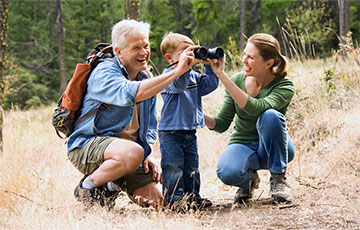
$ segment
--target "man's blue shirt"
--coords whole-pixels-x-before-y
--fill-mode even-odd
[[[114,58],[122,68],[120,69],[115,63],[108,61],[101,62],[92,72],[87,82],[87,90],[84,98],[80,116],[82,116],[103,104],[103,103],[112,105],[104,110],[98,110],[97,114],[82,122],[75,127],[74,131],[70,136],[67,143],[67,149],[70,151],[75,148],[84,146],[85,143],[95,136],[110,136],[121,133],[128,125],[132,118],[133,112],[133,108],[136,104],[134,99],[141,81],[149,76],[142,71],[137,75],[137,81],[130,81],[125,68],[116,56]],[[140,125],[138,142],[145,150],[144,159],[151,153],[151,149],[148,143],[154,143],[157,137],[156,130],[157,123],[156,106],[156,96],[139,102],[140,108],[140,112],[139,121]]]
[[[219,83],[219,79],[214,73],[209,65],[205,65],[205,74],[202,75],[193,70],[190,70],[179,77],[160,92],[163,99],[164,103],[161,113],[161,116],[158,130],[191,130],[204,127],[204,117],[201,97],[210,93],[218,87]],[[163,73],[170,71],[173,68],[165,68]]]

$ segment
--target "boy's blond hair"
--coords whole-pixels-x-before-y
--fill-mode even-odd
[[[184,35],[177,33],[169,32],[164,36],[160,46],[160,48],[163,56],[164,55],[167,53],[171,53],[174,52],[179,45],[183,43],[188,43],[186,44],[194,45],[193,41],[188,37]]]

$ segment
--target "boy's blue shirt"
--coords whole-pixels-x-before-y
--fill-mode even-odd
[[[191,69],[175,80],[160,92],[164,102],[164,104],[161,112],[161,116],[158,129],[161,130],[191,130],[204,127],[204,117],[201,97],[210,93],[218,87],[219,83],[219,79],[214,73],[209,65],[205,65],[205,74],[202,75]],[[165,68],[163,74],[169,71],[173,68]]]
[[[68,140],[67,145],[68,152],[75,148],[84,146],[85,143],[95,136],[111,136],[119,133],[126,128],[132,118],[133,112],[133,108],[136,104],[134,97],[136,94],[141,80],[149,77],[143,72],[138,73],[138,81],[130,81],[125,68],[116,56],[114,58],[120,65],[123,71],[113,62],[106,61],[99,63],[97,67],[93,70],[87,82],[87,90],[85,94],[81,111],[81,116],[94,109],[99,107],[103,103],[112,105],[103,111],[98,111],[96,116],[93,116],[77,125]],[[139,102],[140,108],[140,114],[139,119],[140,125],[138,142],[145,150],[144,159],[151,153],[151,149],[148,143],[155,143],[157,137],[156,130],[157,123],[156,104],[156,96]]]

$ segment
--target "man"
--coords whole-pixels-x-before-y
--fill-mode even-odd
[[[121,190],[125,190],[131,199],[141,205],[151,204],[158,205],[163,201],[161,187],[156,184],[161,181],[161,169],[148,157],[152,150],[148,143],[155,143],[157,122],[156,111],[156,99],[155,95],[179,76],[190,69],[194,62],[193,50],[196,46],[189,47],[181,55],[178,66],[172,71],[153,78],[148,77],[145,73],[150,57],[150,46],[149,41],[150,25],[132,20],[122,20],[113,27],[112,34],[112,43],[115,55],[114,59],[118,64],[109,61],[105,61],[98,64],[89,77],[88,84],[81,111],[81,116],[96,108],[100,108],[95,115],[77,125],[69,138],[67,145],[69,159],[77,169],[85,175],[74,191],[74,196],[88,206],[98,203],[111,209],[114,205],[117,193]]]

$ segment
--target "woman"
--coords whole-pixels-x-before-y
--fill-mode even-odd
[[[243,58],[244,71],[236,74],[229,79],[224,70],[225,58],[217,61],[216,65],[224,66],[215,73],[219,78],[227,90],[222,108],[215,117],[208,114],[204,114],[206,126],[210,129],[221,133],[227,130],[235,117],[235,128],[228,145],[218,161],[217,175],[223,183],[238,187],[234,200],[236,202],[244,202],[252,198],[254,189],[258,188],[260,180],[257,173],[258,169],[267,169],[271,172],[270,181],[270,186],[273,202],[290,202],[292,198],[290,192],[290,188],[286,180],[286,172],[288,163],[294,158],[295,146],[288,134],[285,119],[285,114],[295,91],[294,84],[286,77],[287,60],[281,55],[279,43],[274,37],[268,34],[255,34],[248,39]]]

